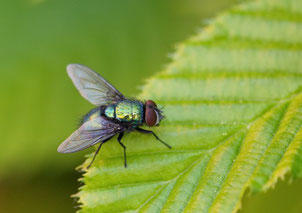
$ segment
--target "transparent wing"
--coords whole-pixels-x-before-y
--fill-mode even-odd
[[[97,73],[89,68],[83,65],[77,64],[69,64],[67,67],[67,71],[69,76],[72,80],[74,84],[79,91],[82,96],[94,105],[98,106],[103,105],[111,104],[124,99],[124,96],[113,86],[107,81],[103,78]]]
[[[82,126],[66,139],[58,148],[58,152],[63,153],[70,153],[79,151],[87,148],[94,145],[99,142],[107,139],[111,137],[120,132],[124,131],[123,127],[106,119],[102,117],[99,117],[92,119],[82,124]]]

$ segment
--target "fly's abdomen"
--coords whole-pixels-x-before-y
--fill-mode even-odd
[[[82,123],[84,123],[90,120],[93,120],[98,117],[101,116],[101,111],[99,107],[92,109],[91,111],[86,114],[82,120]]]
[[[128,100],[124,100],[116,104],[115,109],[115,118],[120,121],[122,122],[126,122],[131,123],[135,125],[138,125],[142,123],[143,121],[143,105],[141,102],[137,101]]]
[[[115,105],[113,104],[108,106],[105,108],[104,114],[107,115],[105,116],[111,118],[115,118]]]

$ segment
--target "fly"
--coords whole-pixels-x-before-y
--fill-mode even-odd
[[[141,126],[145,124],[148,126],[158,126],[163,117],[163,112],[159,109],[154,101],[148,100],[144,102],[127,98],[119,92],[116,88],[94,71],[84,65],[76,64],[69,64],[67,67],[67,73],[82,96],[97,107],[93,109],[84,116],[81,126],[66,139],[58,148],[58,152],[63,153],[71,153],[83,150],[99,143],[100,143],[94,155],[92,160],[87,168],[91,166],[95,159],[103,144],[110,140],[113,136],[118,135],[117,140],[119,144],[123,147],[124,153],[124,166],[127,167],[126,146],[122,143],[122,139],[125,133],[136,131],[147,134],[151,134],[160,142],[171,149],[171,146],[160,139],[153,131],[142,129]]]

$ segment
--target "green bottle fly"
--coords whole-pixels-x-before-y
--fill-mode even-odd
[[[82,96],[97,107],[84,116],[81,126],[62,143],[58,148],[58,152],[63,153],[70,153],[79,151],[85,149],[98,143],[100,144],[95,153],[91,162],[87,168],[89,168],[99,151],[102,145],[108,141],[116,135],[118,135],[117,140],[124,150],[124,166],[127,167],[126,152],[126,146],[122,143],[122,139],[125,133],[136,131],[146,134],[151,134],[160,142],[169,148],[172,147],[160,139],[153,131],[140,128],[144,124],[150,127],[154,126],[158,126],[163,117],[162,112],[153,100],[140,101],[127,98],[112,85],[98,74],[86,66],[78,64],[71,64],[67,66],[67,71],[69,76]]]

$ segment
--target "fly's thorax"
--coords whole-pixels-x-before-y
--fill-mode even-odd
[[[143,123],[143,113],[144,115],[143,109],[143,105],[140,101],[130,100],[125,100],[118,102],[115,106],[115,118],[120,121],[123,122],[131,123],[135,125],[139,125]]]

